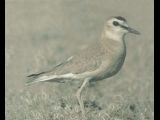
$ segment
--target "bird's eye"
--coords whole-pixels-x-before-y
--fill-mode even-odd
[[[116,26],[120,25],[119,24],[117,21],[113,21],[113,25]]]

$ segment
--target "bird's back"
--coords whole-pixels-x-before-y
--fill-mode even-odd
[[[100,46],[99,44],[95,44],[87,48],[82,51],[81,51],[77,54],[73,56],[73,58],[69,61],[57,67],[49,72],[48,71],[48,75],[50,74],[54,75],[52,74],[57,74],[57,75],[70,73],[77,74],[83,73],[87,71],[93,71],[97,69],[101,64],[102,60],[103,53],[101,51]]]
[[[69,73],[78,74],[82,74],[82,73],[95,71],[105,65],[106,63],[106,69],[110,69],[107,64],[111,64],[112,69],[111,69],[109,74],[112,75],[113,74],[117,72],[121,67],[123,63],[125,56],[125,45],[113,40],[107,40],[107,39],[103,41],[102,40],[103,44],[102,43],[98,41],[98,42],[90,46],[86,49],[85,49],[76,55],[71,59],[63,64],[59,65],[58,67],[54,68],[50,71],[46,72],[45,75],[55,75],[53,74],[60,75]],[[108,74],[108,73],[103,72],[103,74]],[[101,75],[103,76],[105,75]],[[103,65],[102,64],[103,62]]]

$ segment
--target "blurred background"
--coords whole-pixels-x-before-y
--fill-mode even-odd
[[[52,102],[54,102],[54,106],[59,106],[55,99],[63,97],[73,96],[71,98],[74,99],[73,95],[74,91],[78,88],[77,85],[72,85],[68,84],[64,85],[46,83],[44,84],[36,84],[32,86],[25,86],[26,76],[30,74],[52,68],[55,65],[79,51],[83,50],[90,44],[99,39],[105,22],[110,16],[122,16],[126,18],[129,25],[141,32],[141,35],[138,36],[130,34],[126,35],[127,53],[124,65],[119,73],[115,76],[90,86],[84,93],[84,99],[96,101],[99,105],[107,107],[102,108],[108,116],[114,120],[117,118],[117,120],[134,120],[147,119],[152,120],[153,116],[154,96],[153,92],[154,86],[154,67],[153,69],[154,61],[154,13],[153,15],[154,8],[154,4],[153,0],[136,0],[132,1],[126,0],[52,0],[5,0],[5,6],[6,10],[5,14],[6,20],[5,24],[6,28],[5,33],[6,42],[5,49],[5,81],[6,119],[11,120],[16,119],[20,120],[25,119],[35,119],[35,113],[37,119],[41,120],[45,119],[49,119],[49,113],[52,111],[54,115],[54,111],[51,107],[45,108],[47,114],[45,116],[40,109],[35,107],[35,105],[44,108],[48,103],[50,107]],[[124,106],[119,110],[122,111],[118,114],[113,114],[108,106],[115,106],[114,110],[116,111],[120,105]],[[136,112],[128,113],[127,109],[130,104],[136,106]],[[74,100],[73,103],[64,103],[73,107],[77,104]],[[47,100],[44,100],[43,94],[47,96]],[[45,102],[51,97],[53,99],[46,103]],[[99,119],[98,117],[93,115],[93,119]],[[34,97],[36,104],[32,102]],[[64,119],[69,119],[69,117],[64,117]],[[91,110],[90,112],[91,116],[93,114]],[[101,110],[96,112],[100,114]],[[36,96],[40,97],[39,100]],[[127,115],[129,115],[129,119],[128,119]],[[51,119],[54,119],[52,115]]]

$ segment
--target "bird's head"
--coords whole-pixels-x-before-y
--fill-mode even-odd
[[[126,19],[125,18],[120,16],[115,16],[117,17],[113,17],[108,20],[105,25],[105,31],[109,33],[110,35],[117,36],[122,36],[126,34],[127,33],[141,34],[138,32],[138,31],[130,27],[129,26],[127,23]]]

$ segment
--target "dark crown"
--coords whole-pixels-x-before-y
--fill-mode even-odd
[[[117,17],[113,17],[115,18],[122,21],[127,22],[125,18],[120,16],[115,16]]]

